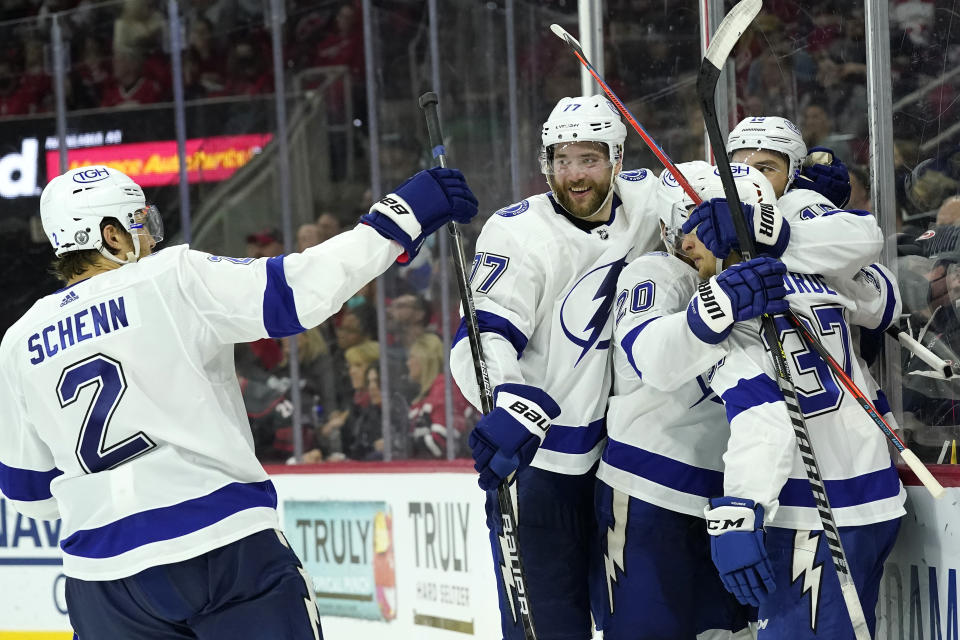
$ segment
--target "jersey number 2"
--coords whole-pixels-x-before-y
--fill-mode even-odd
[[[141,431],[118,443],[107,446],[107,431],[111,419],[127,387],[121,364],[109,357],[97,354],[64,368],[57,386],[58,398],[62,409],[74,403],[83,389],[90,385],[95,385],[93,396],[84,418],[77,443],[76,454],[81,466],[89,473],[112,469],[133,459],[155,448],[156,444]]]

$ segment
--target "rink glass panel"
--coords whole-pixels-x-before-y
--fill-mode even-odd
[[[432,22],[429,2],[288,2],[282,30],[290,173],[280,181],[269,12],[199,17],[191,3],[180,3],[188,166],[200,167],[188,175],[189,235],[184,230],[176,157],[176,120],[171,77],[171,34],[165,1],[124,32],[124,2],[104,2],[59,14],[66,51],[65,118],[73,160],[123,162],[163,213],[169,245],[190,236],[193,247],[221,255],[247,256],[249,235],[282,230],[280,183],[290,184],[292,248],[298,227],[328,212],[346,229],[378,198],[417,170],[434,164],[417,98],[426,90],[437,91],[450,165],[463,169],[480,201],[481,216],[463,231],[468,265],[481,224],[496,210],[547,188],[537,164],[540,126],[559,97],[580,94],[580,64],[547,28],[554,21],[579,36],[576,2],[438,0]],[[813,142],[832,147],[852,169],[855,208],[872,209],[867,187],[876,161],[870,159],[863,7],[856,3],[769,2],[732,55],[728,128],[745,115],[776,114],[792,118]],[[956,49],[950,2],[914,2],[913,11],[891,6],[890,29],[896,181],[896,218],[889,243],[913,246],[960,184],[956,144]],[[603,69],[605,78],[670,157],[679,162],[704,157],[703,130],[693,85],[700,58],[700,11],[718,2],[637,2],[610,0],[604,3]],[[39,190],[58,168],[51,21],[32,18],[0,25],[13,53],[0,78],[29,93],[29,81],[48,88],[26,114],[10,106],[0,121],[10,173],[4,175],[4,265],[11,291],[0,324],[7,328],[34,300],[59,286],[44,270],[52,255],[38,224]],[[347,305],[371,316],[371,330],[386,364],[380,371],[389,411],[379,436],[391,435],[390,458],[435,456],[411,445],[408,409],[421,392],[407,371],[403,313],[411,292],[428,301],[428,329],[448,345],[459,321],[456,285],[445,244],[434,237],[413,266],[391,270]],[[297,411],[308,430],[320,427],[353,398],[338,340],[339,316],[312,337],[311,356],[321,350],[338,377],[333,398],[308,380],[294,384],[283,363],[283,351],[263,354],[262,382],[280,390],[283,415],[260,429],[272,448],[266,461],[284,460],[291,444],[289,415]],[[895,257],[914,336],[929,323],[925,336],[943,356],[954,359],[960,273],[951,243],[946,240],[933,254]],[[925,460],[937,460],[943,444],[957,438],[956,384],[915,375],[921,364],[897,356],[877,365],[912,444]],[[661,168],[633,131],[627,138],[623,168]],[[156,87],[117,93],[110,78],[133,67]],[[477,415],[444,415],[443,422],[467,431]],[[440,457],[469,455],[461,436]],[[290,385],[305,384],[299,409],[291,407]],[[301,379],[324,368],[303,363]],[[272,402],[268,389],[257,401]],[[145,104],[119,104],[133,98]],[[431,38],[439,55],[431,57]]]

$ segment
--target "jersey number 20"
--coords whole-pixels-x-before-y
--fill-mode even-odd
[[[76,454],[81,466],[89,473],[112,469],[141,455],[156,447],[155,443],[141,431],[113,445],[107,445],[107,431],[112,417],[127,387],[121,363],[101,354],[97,354],[66,367],[63,371],[57,386],[58,398],[62,409],[74,403],[83,389],[90,385],[95,385],[93,397],[84,417],[77,443]]]

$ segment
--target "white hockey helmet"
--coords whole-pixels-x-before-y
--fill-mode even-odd
[[[678,248],[683,236],[681,228],[694,205],[693,199],[685,192],[671,173],[666,169],[661,175],[659,216],[663,225],[663,240],[669,251],[674,252]],[[752,205],[763,203],[775,204],[777,200],[774,189],[770,182],[760,171],[745,164],[732,163],[731,167],[741,202]],[[718,168],[703,161],[694,161],[680,164],[678,168],[702,201],[726,197],[723,188]]]
[[[727,151],[730,156],[739,149],[761,149],[779,152],[788,158],[788,174],[785,190],[789,188],[800,172],[807,153],[807,148],[799,128],[786,118],[775,116],[766,117],[746,117],[728,134]]]
[[[553,145],[580,142],[599,142],[607,145],[610,164],[614,167],[621,159],[627,130],[615,106],[604,95],[598,94],[592,96],[564,97],[556,105],[542,128],[541,169],[545,175],[553,175],[552,156]]]
[[[669,169],[664,169],[660,176],[660,182],[657,195],[659,200],[657,208],[661,225],[661,236],[668,252],[675,255],[679,252],[679,248],[683,237],[682,226],[688,218],[689,210],[693,203],[673,174]],[[678,164],[677,168],[680,172],[694,188],[708,176],[712,175],[714,167],[705,161],[693,161]]]
[[[141,187],[125,174],[115,169],[100,165],[72,169],[50,181],[41,193],[40,208],[42,226],[58,257],[70,252],[93,249],[98,251],[107,258],[119,263],[134,262],[140,257],[140,237],[143,232],[157,242],[163,239],[163,226],[162,219],[156,207],[147,205]],[[103,245],[100,224],[106,218],[115,218],[131,234],[135,250],[125,261],[113,255]]]

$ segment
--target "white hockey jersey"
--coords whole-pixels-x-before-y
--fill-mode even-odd
[[[599,457],[605,434],[605,410],[611,384],[609,349],[612,332],[611,314],[618,276],[627,262],[659,245],[659,222],[655,210],[658,178],[646,169],[623,172],[617,176],[611,221],[590,229],[575,225],[546,194],[537,195],[497,212],[485,224],[478,240],[471,279],[490,381],[494,387],[507,381],[540,387],[560,405],[561,413],[554,421],[532,464],[542,469],[574,475],[586,473]],[[479,407],[478,390],[465,326],[462,322],[451,353],[451,372],[467,399]]]
[[[723,406],[708,384],[713,368],[727,353],[728,341],[715,345],[704,344],[689,331],[685,310],[699,283],[696,271],[681,260],[660,251],[640,257],[625,268],[619,279],[614,332],[614,393],[608,409],[608,439],[598,470],[598,477],[618,490],[663,508],[701,517],[708,498],[723,495],[723,455],[730,433]],[[857,264],[876,258],[883,241],[873,216],[837,210],[820,195],[810,191],[796,191],[777,203],[791,225],[791,242],[782,259],[791,270],[817,263],[823,271],[836,275],[832,280],[848,282],[849,293],[863,308],[855,320],[869,329],[882,331],[895,317],[896,287],[871,286],[888,277],[869,268],[852,281],[848,274],[857,271]],[[876,391],[871,379],[865,390]],[[874,403],[885,408],[885,400]],[[848,239],[838,244],[836,237]]]
[[[0,490],[22,514],[42,519],[62,518],[61,539],[65,575],[86,580],[106,580],[128,576],[149,567],[192,558],[257,531],[278,526],[275,490],[256,457],[233,362],[233,343],[291,335],[324,321],[366,282],[383,272],[401,254],[401,247],[362,225],[300,254],[260,260],[224,258],[174,246],[130,265],[89,278],[39,300],[5,335],[0,351]]]
[[[715,370],[711,385],[724,401],[731,434],[724,460],[724,495],[744,497],[765,505],[767,524],[792,529],[821,529],[820,522],[783,398],[776,384],[772,359],[760,336],[758,319],[737,324],[728,339],[730,352]],[[812,350],[808,349],[783,316],[775,318],[811,440],[838,527],[864,525],[901,517],[906,494],[890,458],[885,438],[853,398]],[[868,392],[875,387],[861,369],[850,339],[850,325],[859,324],[870,327],[888,324],[896,311],[895,285],[879,269],[869,268],[853,279],[832,280],[816,275],[789,273],[785,279],[790,305],[838,361],[857,386]],[[874,304],[864,304],[857,296],[872,298]]]

